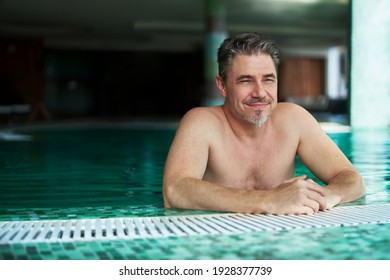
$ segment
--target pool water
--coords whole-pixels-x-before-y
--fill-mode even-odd
[[[13,130],[14,141],[0,141],[0,220],[32,220],[156,216],[197,214],[208,213],[203,211],[163,209],[161,185],[164,162],[177,125],[162,123],[116,123],[94,124],[90,123],[76,126],[65,125],[17,128]],[[1,245],[0,258],[7,259],[390,259],[390,224],[351,227],[272,232],[261,232],[236,235],[200,236],[173,238],[87,242]],[[390,203],[390,134],[387,130],[329,134],[364,177],[367,187],[367,195],[349,205],[385,203]],[[297,158],[297,174],[311,174]]]
[[[175,130],[163,129],[134,129],[90,128],[80,127],[70,130],[65,128],[57,130],[30,131],[26,133],[32,137],[32,141],[16,141],[0,142],[0,183],[1,187],[0,208],[0,219],[63,218],[79,216],[95,218],[117,215],[154,215],[162,209],[161,183],[163,166],[168,147],[173,136]]]

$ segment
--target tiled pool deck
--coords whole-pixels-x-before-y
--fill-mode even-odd
[[[119,260],[123,259],[134,260],[195,260],[224,259],[228,260],[241,259],[252,260],[256,259],[271,260],[304,260],[308,259],[337,260],[349,259],[378,260],[390,260],[390,254],[388,244],[390,244],[390,223],[382,224],[369,224],[353,226],[286,230],[267,232],[254,232],[224,235],[190,236],[181,237],[151,238],[124,240],[56,242],[0,244],[0,259],[17,260],[27,259],[42,260]],[[132,207],[118,209],[107,207],[92,209],[95,216],[104,213],[106,218],[123,217],[127,215],[137,217],[137,210],[141,217],[145,217],[145,209],[139,209]],[[20,220],[54,219],[59,217],[64,218],[66,213],[57,211],[28,214]],[[70,210],[66,215],[69,219],[86,218],[85,215],[78,215],[76,209],[73,214]],[[193,212],[172,210],[164,214],[175,215],[185,215]],[[150,217],[156,216],[158,210],[150,207]],[[14,212],[8,214],[13,215],[18,214]]]

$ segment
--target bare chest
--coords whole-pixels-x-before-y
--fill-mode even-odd
[[[232,188],[249,189],[268,189],[273,188],[294,175],[296,150],[296,145],[283,140],[276,140],[263,143],[258,143],[252,146],[242,145],[232,142],[228,142],[210,147],[209,160],[204,179],[212,181]]]

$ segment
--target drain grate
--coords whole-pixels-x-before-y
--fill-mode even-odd
[[[236,234],[250,232],[332,227],[349,226],[355,226],[365,224],[371,224],[390,223],[390,204],[380,204],[376,205],[354,206],[337,207],[327,212],[320,212],[315,215],[266,215],[238,214],[234,213],[202,215],[178,216],[173,216],[138,218],[87,219],[71,220],[29,221],[10,221],[0,222],[0,244],[50,242],[64,242],[147,238],[176,237],[196,235],[229,234]]]

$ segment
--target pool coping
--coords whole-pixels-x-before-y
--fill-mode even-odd
[[[0,245],[20,243],[61,242],[118,240],[177,237],[200,235],[224,235],[266,231],[286,231],[299,229],[356,226],[368,224],[381,224],[390,223],[390,203],[382,203],[378,204],[336,207],[327,211],[322,211],[312,215],[284,215],[227,213],[175,216],[143,217],[91,219],[57,220],[13,221],[0,221]]]

